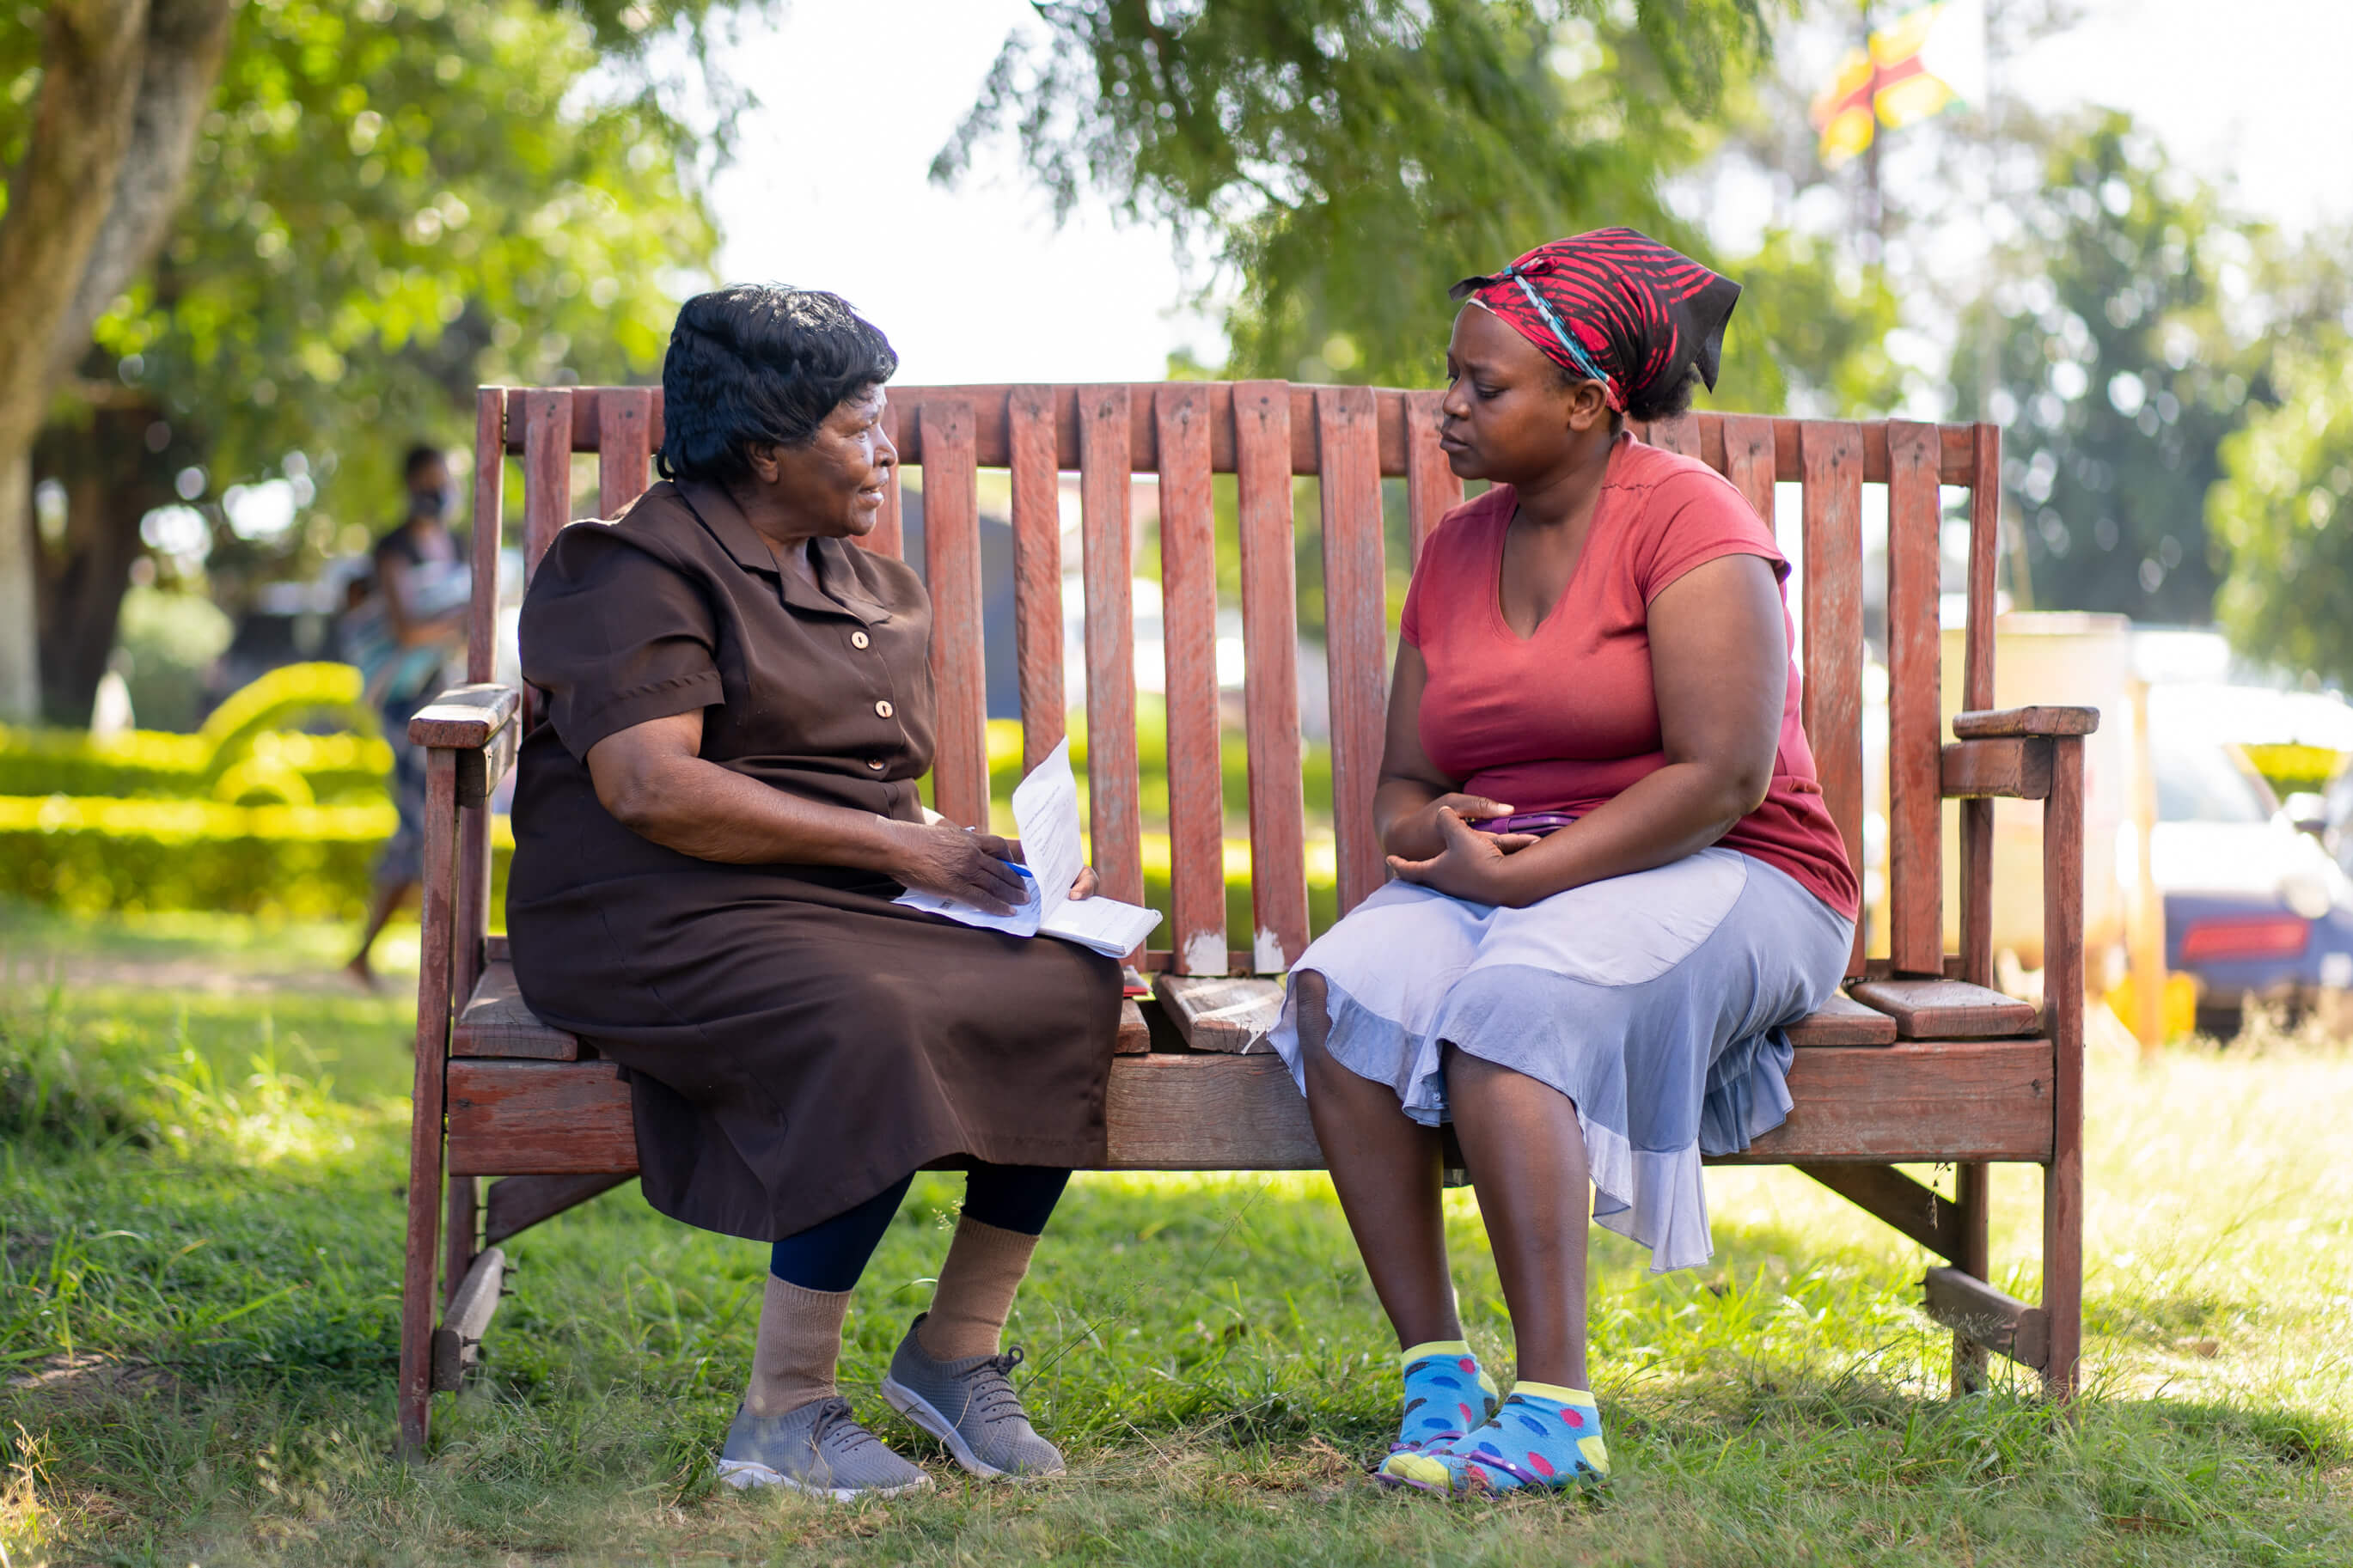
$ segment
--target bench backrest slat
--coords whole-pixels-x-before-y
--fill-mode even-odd
[[[1291,387],[1282,382],[1236,383],[1231,390],[1245,665],[1245,718],[1253,916],[1251,968],[1261,973],[1280,972],[1305,950],[1309,926],[1303,839],[1303,786],[1297,682],[1296,597],[1293,500],[1293,454]]]
[[[570,389],[524,391],[520,396],[524,444],[524,555],[526,573],[533,571],[556,533],[571,518],[572,415]]]
[[[1372,817],[1385,731],[1387,655],[1386,578],[1375,393],[1369,386],[1328,386],[1316,389],[1325,637],[1333,755],[1333,815],[1337,847],[1337,904],[1344,914],[1386,880],[1384,856]]]
[[[1861,489],[1863,466],[1861,433],[1851,422],[1809,421],[1801,428],[1803,543],[1802,634],[1805,645],[1802,718],[1828,807],[1841,826],[1852,865],[1862,867],[1862,825],[1865,804],[1862,735],[1863,630],[1861,561]],[[1859,925],[1849,973],[1861,973],[1866,934]]]
[[[1010,469],[1016,635],[1025,767],[1035,764],[1066,732],[1060,476],[1080,474],[1091,827],[1107,892],[1140,898],[1145,858],[1136,727],[1134,476],[1158,476],[1168,784],[1169,963],[1185,973],[1282,970],[1305,948],[1310,930],[1297,640],[1295,478],[1319,478],[1340,909],[1353,906],[1384,877],[1369,816],[1382,744],[1389,640],[1382,480],[1404,479],[1411,555],[1463,491],[1437,446],[1438,393],[1264,382],[892,387],[885,425],[909,467],[922,469],[940,722],[934,804],[959,822],[987,820],[978,469]],[[1943,485],[1971,492],[1963,702],[1992,705],[2000,438],[1993,426],[1799,420],[1700,412],[1636,427],[1649,442],[1709,462],[1771,523],[1778,484],[1801,486],[1804,717],[1829,806],[1859,868],[1864,815],[1862,485],[1887,486],[1889,668],[1885,964],[1898,973],[1935,973],[1943,967],[1938,594]],[[481,389],[477,406],[477,583],[494,581],[505,454],[522,458],[522,542],[531,569],[571,511],[571,455],[597,452],[602,512],[617,516],[641,488],[663,424],[658,388]],[[1236,475],[1243,646],[1252,941],[1247,955],[1227,952],[1218,647],[1216,474]],[[1990,814],[1963,809],[1962,968],[1973,979],[1989,972]],[[900,556],[901,491],[893,485],[868,548]],[[479,615],[469,641],[470,675],[492,679],[492,616]]]
[[[1968,479],[1971,491],[1962,703],[1964,710],[1990,710],[1995,704],[1994,654],[1997,558],[2001,547],[2000,427],[1980,422],[1968,432],[1974,440],[1968,457]],[[1994,983],[1991,928],[1992,801],[1973,799],[1960,805],[1960,977],[1973,984],[1989,986]],[[1944,454],[1949,464],[1954,430],[1945,429]]]
[[[1418,563],[1424,541],[1448,510],[1463,501],[1463,482],[1452,470],[1438,441],[1439,411],[1443,394],[1433,391],[1414,391],[1402,394],[1407,436],[1407,468],[1409,566]]]
[[[486,584],[498,583],[503,536],[505,464],[503,458],[508,394],[502,386],[478,387],[476,436],[474,446],[471,556],[473,583]],[[484,683],[495,679],[498,615],[480,612],[480,595],[470,605],[467,674],[469,683]]]
[[[1169,829],[1171,847],[1171,923],[1166,934],[1174,968],[1184,973],[1223,974],[1229,968],[1222,860],[1223,809],[1217,643],[1216,533],[1210,458],[1210,399],[1206,385],[1178,383],[1160,387],[1155,398]]]
[[[1726,415],[1722,423],[1725,460],[1722,471],[1769,530],[1773,527],[1776,510],[1777,454],[1772,421],[1766,417]]]
[[[1941,515],[1936,426],[1891,421],[1887,435],[1890,457],[1888,489],[1888,749],[1889,824],[1892,839],[1907,847],[1889,866],[1890,958],[1896,972],[1934,976],[1943,972],[1943,921],[1939,591]]]
[[[924,404],[920,412],[927,458],[923,472],[925,576],[933,605],[931,659],[936,710],[933,807],[960,826],[986,829],[989,821],[981,553],[972,409],[961,399],[944,399]]]
[[[1126,384],[1089,386],[1079,392],[1079,441],[1085,628],[1088,787],[1092,861],[1108,896],[1133,903],[1144,901],[1132,584],[1134,567],[1132,392]]]
[[[603,390],[597,401],[599,502],[600,515],[616,516],[647,489],[652,441],[652,405],[656,392],[647,388],[622,387]]]
[[[1065,739],[1067,695],[1064,665],[1061,519],[1052,388],[1020,385],[1008,394],[1008,459],[1014,559],[1017,663],[1025,774]]]

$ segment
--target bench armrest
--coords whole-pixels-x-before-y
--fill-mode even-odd
[[[411,742],[431,750],[455,752],[457,803],[461,806],[482,806],[514,763],[518,748],[520,693],[514,689],[491,682],[450,688],[413,716],[407,731]]]
[[[2099,722],[2099,710],[2086,706],[2036,706],[2007,710],[1969,711],[1953,715],[1953,732],[1961,740],[2079,737],[2094,732]]]
[[[517,689],[492,682],[448,688],[414,715],[409,722],[408,738],[412,743],[434,749],[480,750],[511,724],[521,704]]]

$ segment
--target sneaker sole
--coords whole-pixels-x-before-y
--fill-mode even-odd
[[[922,1395],[886,1374],[880,1389],[887,1403],[910,1421],[942,1442],[961,1468],[981,1479],[1004,1479],[1014,1474],[981,1460],[952,1423]],[[1033,1479],[1062,1472],[1059,1467],[1052,1470],[1025,1473],[1014,1479]]]
[[[893,1488],[831,1488],[816,1486],[792,1478],[753,1461],[721,1460],[717,1465],[717,1479],[738,1490],[762,1486],[778,1487],[807,1496],[836,1502],[849,1502],[863,1498],[889,1499],[928,1489],[932,1484],[928,1476]]]

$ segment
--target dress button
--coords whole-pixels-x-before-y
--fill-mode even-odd
[[[871,639],[866,632],[860,630],[852,632],[849,639],[853,647],[861,650],[869,647]]]
[[[893,704],[886,700],[875,702],[875,710],[880,717],[886,719],[892,718],[895,711]]]
[[[886,765],[884,761],[881,759],[869,759],[866,764],[871,771],[882,772]]]

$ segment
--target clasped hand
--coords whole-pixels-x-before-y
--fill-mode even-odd
[[[1028,899],[1023,879],[1006,863],[1023,861],[1020,841],[944,824],[908,824],[899,825],[899,851],[889,869],[892,876],[904,886],[953,899],[997,915],[1009,914]],[[1067,896],[1075,900],[1092,897],[1100,888],[1096,871],[1090,866],[1082,868]]]
[[[1539,836],[1523,833],[1492,834],[1472,828],[1461,814],[1466,809],[1484,817],[1510,816],[1509,806],[1482,798],[1449,794],[1427,808],[1440,847],[1437,855],[1419,859],[1390,854],[1385,858],[1398,877],[1468,901],[1489,904],[1513,904],[1519,901],[1515,880],[1506,864],[1509,857],[1538,841]]]

